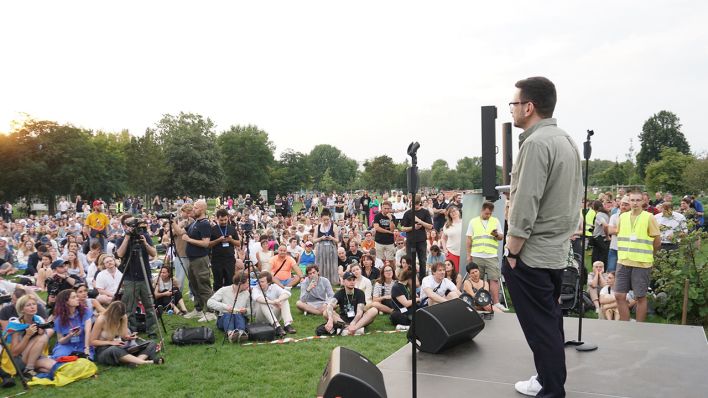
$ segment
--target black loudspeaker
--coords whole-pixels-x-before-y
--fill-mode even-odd
[[[497,152],[495,130],[495,124],[497,116],[497,108],[494,106],[481,106],[482,152],[482,192],[484,197],[488,200],[495,201],[498,197],[498,193],[496,190],[496,156]]]
[[[503,176],[502,183],[505,185],[510,185],[511,177],[511,171],[513,163],[512,133],[512,123],[508,122],[502,124],[502,132],[503,160],[502,166],[503,172]]]
[[[380,370],[370,360],[358,353],[343,347],[336,347],[332,352],[329,362],[325,368],[317,390],[317,397],[329,398],[342,397],[340,398],[356,397],[387,398],[383,376]]]
[[[415,331],[421,352],[437,353],[456,345],[474,338],[485,326],[484,321],[478,313],[469,305],[461,299],[454,299],[449,301],[419,309],[416,313],[416,320]]]

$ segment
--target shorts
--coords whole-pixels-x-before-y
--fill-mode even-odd
[[[394,244],[385,245],[379,243],[375,243],[376,257],[384,261],[391,260],[395,260],[396,249]]]
[[[287,286],[293,279],[292,277],[287,279],[274,278],[276,279],[281,282],[281,283],[283,286]]]
[[[628,293],[630,290],[633,291],[635,297],[640,298],[645,297],[647,293],[650,281],[650,277],[652,268],[643,268],[627,266],[619,263],[618,262],[615,274],[615,286],[614,291],[617,293]]]
[[[497,257],[487,258],[477,257],[473,257],[473,262],[479,266],[480,272],[480,278],[484,280],[485,276],[490,280],[498,281],[500,279],[501,275],[498,259]]]

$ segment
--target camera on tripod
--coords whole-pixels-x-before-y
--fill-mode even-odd
[[[142,234],[147,233],[148,229],[147,222],[140,218],[134,218],[134,219],[126,223],[126,226],[131,228],[128,233],[130,237],[134,239],[138,239]]]

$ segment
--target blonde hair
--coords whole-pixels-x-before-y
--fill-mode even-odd
[[[33,296],[26,294],[18,299],[16,303],[15,308],[17,312],[19,318],[23,318],[23,312],[24,308],[30,300],[36,303],[37,303],[37,301]]]
[[[118,336],[127,326],[126,308],[124,303],[120,301],[113,301],[102,315],[105,317],[105,324],[104,329],[109,336]]]

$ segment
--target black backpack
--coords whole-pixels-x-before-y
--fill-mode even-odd
[[[180,345],[203,344],[213,344],[215,340],[213,329],[203,326],[200,327],[181,327],[175,330],[172,335],[172,340],[173,344]]]

